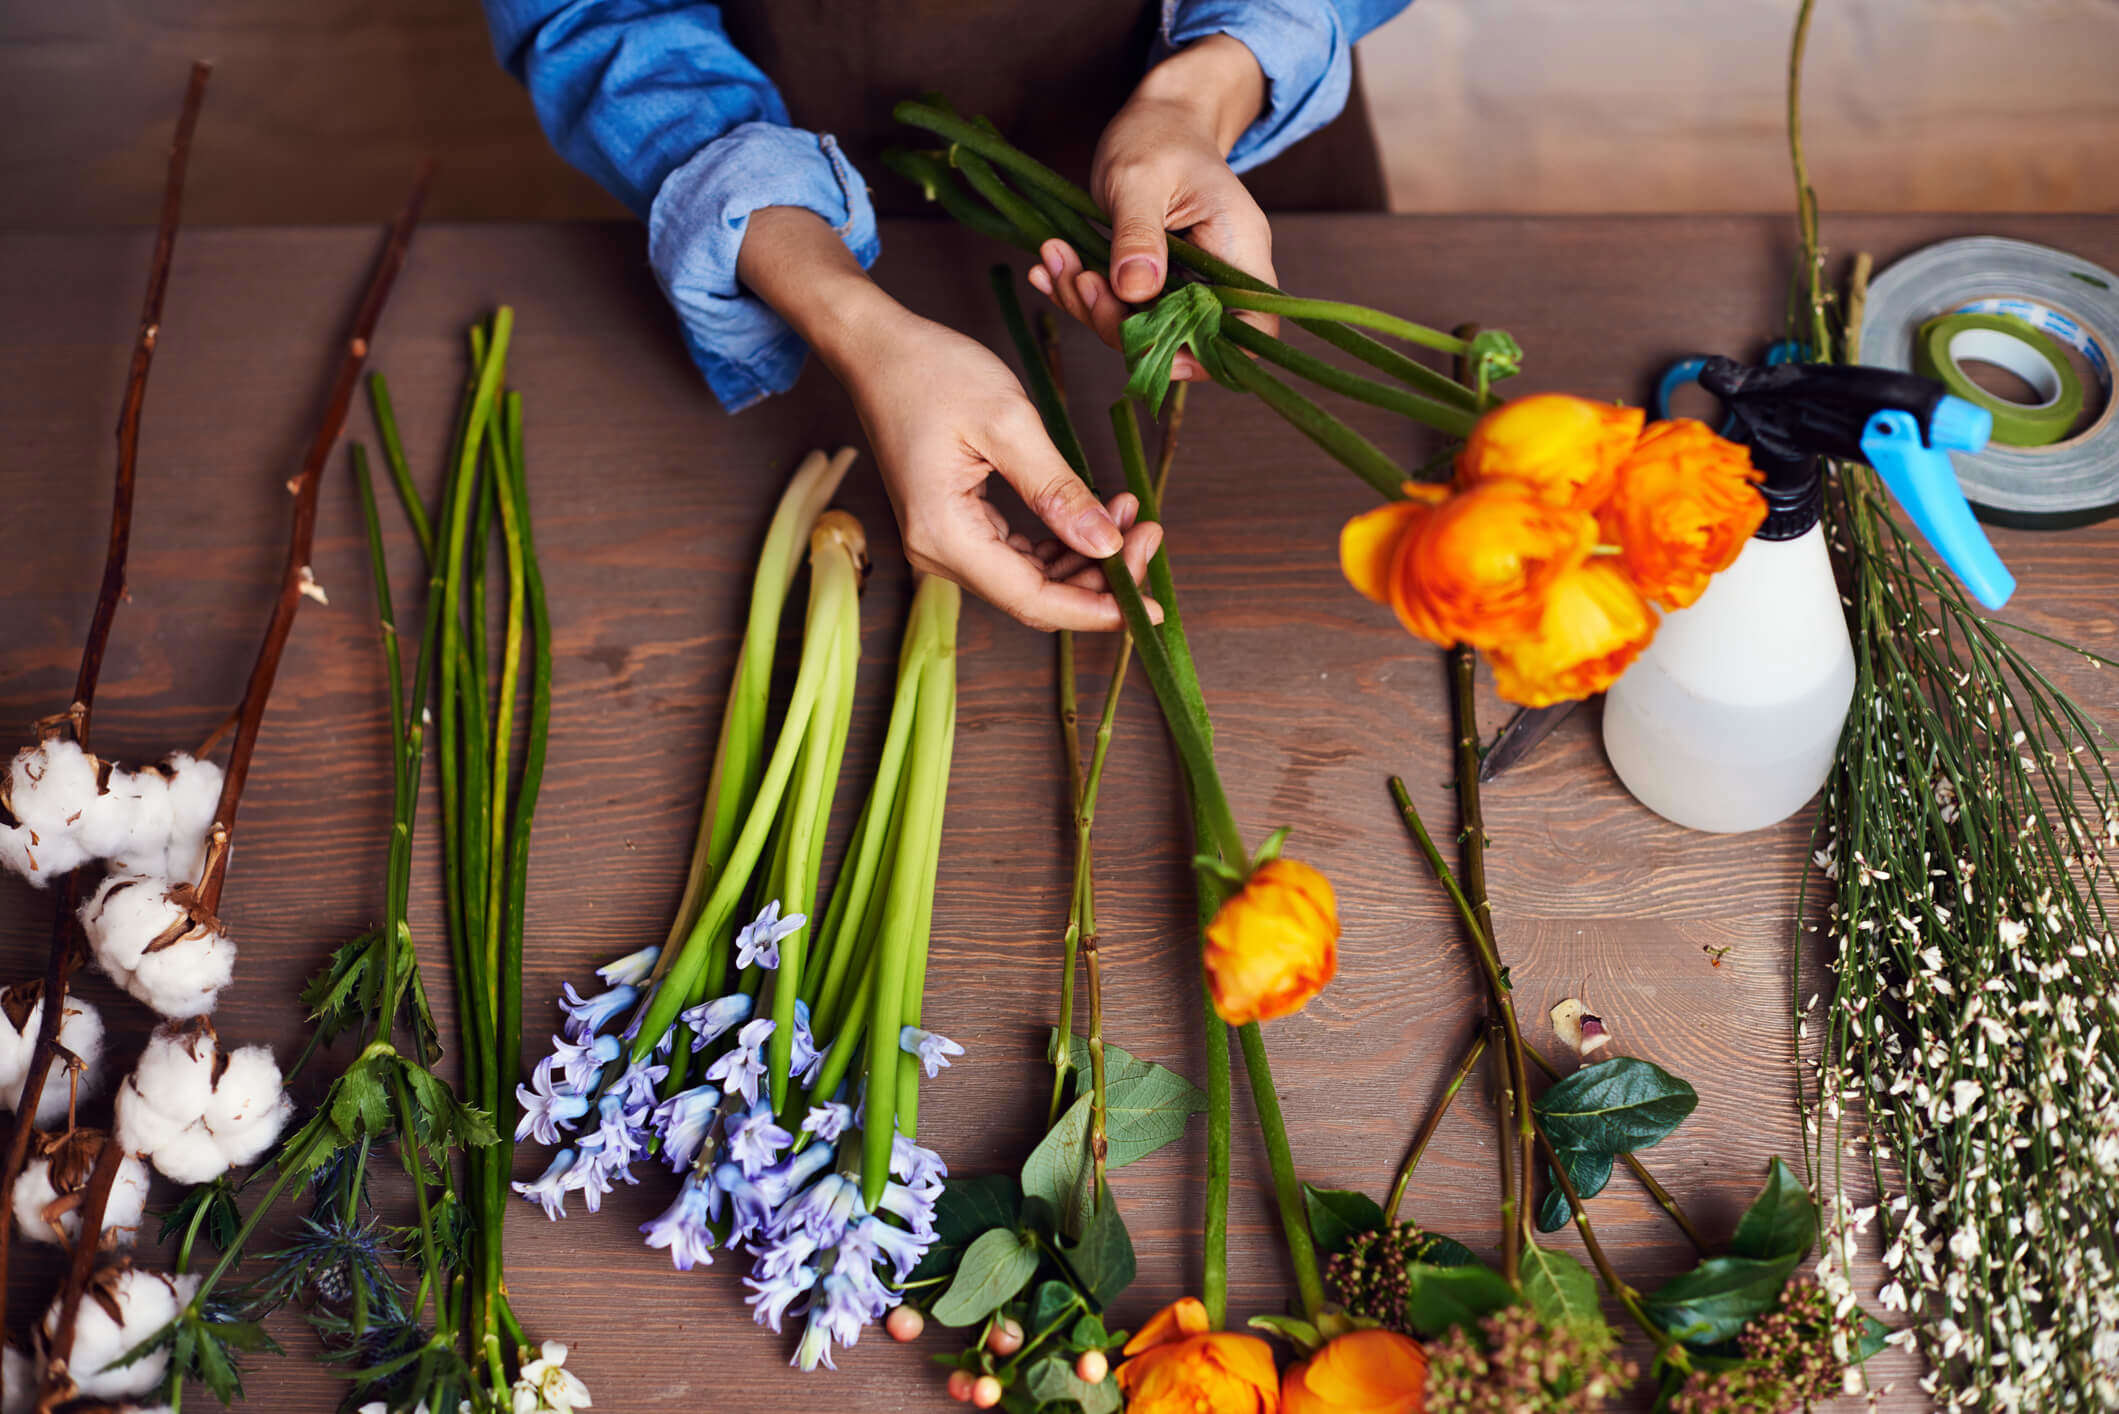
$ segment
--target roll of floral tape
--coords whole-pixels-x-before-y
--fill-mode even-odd
[[[1920,371],[1916,351],[1924,325],[1953,315],[2002,316],[2019,321],[2052,344],[2064,364],[2071,349],[2088,369],[2093,388],[2075,380],[2088,405],[2103,405],[2087,428],[2062,427],[2057,440],[2041,445],[2004,445],[1999,438],[1985,452],[1952,456],[1961,486],[1981,518],[1993,523],[2040,530],[2087,524],[2119,513],[2119,420],[2114,420],[2114,360],[2119,357],[2119,276],[2065,252],[2027,242],[1995,237],[1970,237],[1929,246],[1889,266],[1869,286],[1861,332],[1861,362],[1906,371]],[[2033,364],[2006,362],[2018,352],[1990,344],[1988,354],[1956,349],[1956,356],[1995,362],[2022,375]],[[1993,401],[1973,399],[1995,412]]]
[[[2030,323],[2011,315],[1954,313],[1929,320],[1918,331],[1913,349],[1916,370],[1945,384],[1952,394],[1988,410],[1993,420],[1992,442],[2010,447],[2046,446],[2065,437],[2083,413],[2084,394],[2080,378],[2059,345]],[[1987,363],[2008,371],[2031,388],[2040,401],[2027,404],[1999,396],[1974,383],[1962,366],[1967,361]]]

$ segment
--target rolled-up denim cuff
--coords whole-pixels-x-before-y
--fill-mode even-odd
[[[1261,164],[1331,121],[1344,109],[1352,84],[1351,40],[1337,8],[1328,0],[1164,0],[1162,20],[1152,60],[1159,61],[1174,51],[1213,34],[1227,34],[1245,45],[1259,63],[1267,84],[1265,108],[1230,151],[1229,164],[1239,172]]]

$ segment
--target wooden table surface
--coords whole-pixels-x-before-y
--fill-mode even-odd
[[[686,360],[631,226],[435,227],[421,232],[375,344],[425,483],[438,475],[469,320],[505,300],[519,316],[510,370],[527,403],[532,491],[556,626],[556,709],[533,865],[527,996],[534,1044],[560,982],[662,934],[674,901],[742,619],[750,562],[781,477],[805,450],[861,440],[846,398],[813,366],[793,393],[732,419],[718,412]],[[1168,505],[1172,554],[1235,808],[1255,839],[1277,824],[1337,885],[1346,923],[1339,979],[1305,1012],[1266,1031],[1304,1176],[1380,1193],[1469,1029],[1478,985],[1440,893],[1409,851],[1383,785],[1397,771],[1441,828],[1452,820],[1441,660],[1340,581],[1333,536],[1373,495],[1257,404],[1211,388],[1195,394]],[[1788,1013],[1792,920],[1809,821],[1733,839],[1684,833],[1633,802],[1607,769],[1589,710],[1488,794],[1494,911],[1533,1035],[1552,1002],[1576,994],[1610,1022],[1618,1051],[1657,1060],[1698,1087],[1699,1111],[1649,1159],[1712,1237],[1724,1237],[1771,1154],[1800,1163]],[[378,234],[364,229],[217,229],[182,235],[146,412],[130,600],[118,617],[96,723],[100,747],[134,758],[199,741],[234,702],[268,609],[289,513],[284,492]],[[1638,399],[1668,357],[1697,349],[1756,353],[1779,328],[1793,236],[1788,220],[1331,217],[1283,220],[1275,258],[1288,289],[1352,297],[1444,326],[1467,319],[1512,330],[1529,355],[1519,387]],[[1051,642],[973,604],[962,620],[962,714],[936,918],[927,1020],[970,1052],[926,1090],[923,1133],[961,1174],[1015,1164],[1040,1130],[1067,868]],[[378,917],[388,804],[384,690],[356,504],[342,456],[327,483],[314,569],[331,602],[304,607],[263,732],[224,909],[243,953],[217,1020],[226,1039],[294,1050],[304,1032],[295,990],[333,946]],[[64,707],[103,549],[115,417],[149,241],[143,233],[0,235],[0,721],[23,724]],[[508,1232],[511,1286],[532,1335],[567,1341],[602,1410],[933,1408],[942,1392],[923,1355],[878,1338],[810,1378],[784,1367],[793,1343],[751,1328],[732,1263],[681,1276],[633,1233],[671,1193],[656,1177],[556,1226],[518,1206]],[[1199,1077],[1184,807],[1144,683],[1122,710],[1097,830],[1110,1041]],[[1116,1318],[1128,1325],[1197,1282],[1203,1127],[1116,1178],[1141,1269]],[[2040,629],[2110,646],[2118,524],[1996,539],[2022,584],[2011,614]],[[839,807],[843,831],[875,754],[909,582],[884,498],[864,463],[842,498],[867,526],[877,565],[863,608],[865,688]],[[1000,344],[983,272],[996,251],[951,227],[904,224],[888,230],[879,276],[918,310]],[[1489,1250],[1494,1241],[1492,1122],[1470,1103],[1444,1125],[1408,1204],[1417,1219]],[[1972,231],[2023,236],[2119,265],[2119,220],[1919,217],[1828,222],[1833,251],[1894,255]],[[1231,1311],[1279,1310],[1289,1286],[1246,1092],[1239,1083]],[[1692,1260],[1684,1242],[1623,1173],[1594,1211],[1628,1278],[1651,1285]],[[255,1407],[322,1410],[336,1398],[297,1322],[277,1318],[294,1356],[254,1362]],[[41,967],[51,902],[10,877],[0,884],[0,982]],[[1078,407],[1100,409],[1121,377],[1117,358],[1073,330],[1065,346]],[[447,993],[433,848],[420,849],[413,912],[432,985]],[[2035,654],[2098,715],[2113,717],[2119,692],[2058,654]],[[126,1067],[148,1017],[93,977]],[[50,1291],[50,1264],[18,1267],[14,1326]],[[1358,423],[1410,465],[1429,445],[1378,415]],[[413,595],[414,550],[389,514],[400,610]],[[1886,1408],[1920,1408],[1909,1361],[1893,1359]],[[1109,646],[1089,645],[1085,694],[1098,701]]]

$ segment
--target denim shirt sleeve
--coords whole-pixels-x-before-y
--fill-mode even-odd
[[[738,286],[735,266],[749,218],[759,208],[782,205],[811,209],[834,228],[865,268],[879,251],[875,219],[865,185],[830,138],[793,128],[778,92],[760,70],[734,48],[723,28],[718,6],[693,0],[484,0],[496,56],[526,87],[544,130],[559,153],[648,221],[651,265],[682,323],[687,346],[717,398],[732,412],[793,384],[807,349],[776,312]]]
[[[1352,43],[1405,9],[1411,0],[1163,0],[1155,59],[1215,33],[1231,35],[1251,50],[1267,81],[1266,107],[1229,153],[1229,164],[1239,172],[1261,164],[1334,119],[1343,109],[1352,83]]]

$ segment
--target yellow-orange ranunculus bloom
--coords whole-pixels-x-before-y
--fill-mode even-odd
[[[1254,871],[1241,889],[1226,900],[1206,930],[1205,967],[1216,1010],[1232,1026],[1273,1019],[1298,1011],[1328,983],[1336,971],[1336,945],[1340,929],[1333,889],[1323,875],[1306,864],[1285,858],[1270,860]]]
[[[1563,575],[1553,586],[1536,632],[1488,651],[1501,697],[1524,706],[1541,706],[1590,695],[1608,688],[1653,638],[1658,618],[1611,557],[1599,557]]]
[[[1768,512],[1754,484],[1760,479],[1745,448],[1720,437],[1699,421],[1679,419],[1651,424],[1618,469],[1612,495],[1597,512],[1605,536],[1620,546],[1620,564],[1643,595],[1671,609],[1688,607],[1700,597],[1712,576],[1731,565]]]
[[[1278,1414],[1280,1407],[1279,1381],[1270,1347],[1258,1337],[1210,1329],[1206,1310],[1196,1298],[1184,1297],[1155,1315],[1124,1347],[1125,1360],[1115,1372],[1129,1414]]]
[[[1593,511],[1609,493],[1617,467],[1634,445],[1644,421],[1644,411],[1562,394],[1539,394],[1511,401],[1483,416],[1457,458],[1457,482],[1466,488],[1499,478],[1522,482],[1550,504]]]
[[[1403,1334],[1381,1329],[1364,1329],[1347,1333],[1330,1341],[1309,1360],[1289,1368],[1282,1385],[1283,1414],[1420,1414],[1424,1410],[1428,1363],[1423,1349]]]
[[[1485,648],[1532,633],[1540,621],[1552,583],[1588,558],[1597,541],[1597,524],[1588,512],[1547,504],[1520,483],[1496,480],[1461,491],[1410,528],[1394,552],[1389,581],[1390,602],[1410,631],[1443,647],[1459,642]]]

